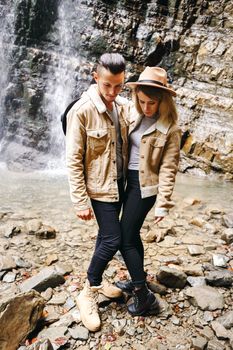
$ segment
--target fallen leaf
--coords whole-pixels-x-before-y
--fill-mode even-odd
[[[31,344],[32,344],[38,341],[38,338],[34,338],[31,340]]]
[[[64,337],[58,337],[60,338],[56,338],[54,341],[55,344],[58,345],[65,345],[67,343],[68,339]]]

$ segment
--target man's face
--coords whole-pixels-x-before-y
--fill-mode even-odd
[[[121,91],[124,83],[125,73],[123,72],[117,74],[113,74],[108,70],[103,67],[101,67],[98,72],[94,72],[93,76],[98,86],[98,89],[100,94],[106,104],[114,102],[117,96]]]

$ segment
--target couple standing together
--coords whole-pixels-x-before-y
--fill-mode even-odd
[[[151,314],[158,312],[158,303],[154,295],[147,287],[144,266],[144,250],[140,235],[140,230],[149,211],[155,205],[155,224],[162,220],[173,205],[171,199],[179,160],[180,138],[180,130],[177,125],[177,111],[172,97],[177,93],[168,85],[166,71],[159,67],[146,67],[139,77],[139,81],[125,84],[132,88],[133,103],[119,96],[124,84],[125,74],[125,59],[118,53],[106,53],[101,56],[93,76],[96,83],[89,88],[73,106],[67,116],[66,147],[67,165],[71,197],[78,219],[89,220],[95,217],[99,227],[95,248],[87,273],[87,279],[84,287],[77,298],[77,303],[83,324],[91,331],[97,331],[101,325],[98,309],[98,293],[102,293],[108,297],[119,297],[123,291],[133,294],[133,301],[127,308],[132,316]],[[117,282],[116,286],[101,278],[106,267],[118,250],[120,250],[132,280],[124,282]]]

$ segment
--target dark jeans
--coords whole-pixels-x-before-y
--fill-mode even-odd
[[[121,239],[121,230],[120,226],[119,217],[123,200],[124,192],[124,184],[123,180],[118,180],[119,202],[103,202],[95,200],[91,200],[92,205],[96,218],[99,228],[95,249],[90,265],[88,269],[88,279],[91,286],[97,286],[101,284],[102,280],[102,275],[108,263],[113,257],[120,247]]]
[[[148,213],[155,203],[156,197],[155,195],[142,199],[139,182],[139,175],[137,170],[128,170],[127,181],[127,185],[123,207],[123,212],[121,220],[121,229],[122,233],[121,248],[120,250],[135,287],[140,287],[145,284],[146,278],[146,274],[144,271],[144,250],[140,235],[140,230]]]

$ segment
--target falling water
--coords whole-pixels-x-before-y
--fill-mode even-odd
[[[69,103],[75,98],[79,97],[85,85],[85,84],[79,84],[80,76],[79,72],[83,59],[80,53],[73,45],[74,39],[74,35],[77,35],[74,30],[74,23],[77,28],[77,23],[73,22],[79,20],[81,28],[84,17],[81,21],[80,18],[74,17],[75,10],[69,0],[60,2],[58,13],[58,19],[56,25],[58,32],[58,36],[59,40],[58,45],[57,52],[53,53],[58,63],[57,65],[50,66],[49,77],[47,83],[46,92],[44,96],[43,107],[49,121],[50,129],[50,148],[51,158],[48,164],[49,169],[64,167],[64,162],[65,146],[64,137],[61,126],[60,118]],[[82,1],[78,1],[80,10],[82,7]],[[79,16],[82,16],[82,11],[80,11]],[[86,83],[89,84],[88,77]]]
[[[4,104],[6,89],[8,82],[8,78],[10,63],[12,59],[12,55],[11,54],[13,45],[14,37],[14,1],[3,2],[3,5],[0,0],[0,22],[1,26],[0,45],[0,152],[1,150],[1,140],[4,134],[4,128],[5,120],[4,122],[5,115],[5,111]]]

